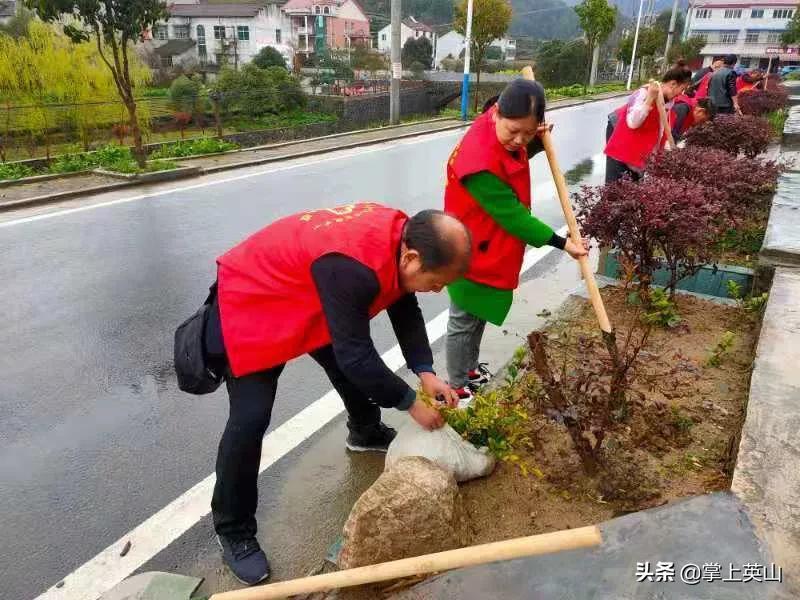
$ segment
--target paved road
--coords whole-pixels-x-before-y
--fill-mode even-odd
[[[0,325],[3,352],[0,356],[0,504],[0,599],[19,600],[35,597],[211,473],[218,439],[226,414],[225,394],[196,398],[178,392],[171,369],[171,340],[174,327],[197,307],[214,275],[214,257],[260,226],[297,210],[360,200],[378,200],[412,212],[441,203],[445,159],[460,133],[452,132],[265,168],[255,168],[149,190],[151,196],[125,202],[122,194],[91,200],[105,203],[75,211],[21,213],[0,223],[0,280],[4,281],[5,316]],[[552,112],[562,169],[592,170],[586,160],[600,152],[606,116],[618,99]],[[327,392],[330,386],[317,366],[305,358],[292,362],[283,375],[272,422],[275,428]],[[550,191],[535,200],[535,213],[554,226],[564,222]],[[377,348],[382,353],[395,344],[386,319],[377,319],[373,328]],[[445,295],[423,297],[423,309],[428,320],[447,307]],[[534,164],[534,183],[550,179],[542,156]],[[602,176],[597,159],[592,181]]]

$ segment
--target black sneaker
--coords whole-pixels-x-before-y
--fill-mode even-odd
[[[472,391],[478,391],[483,386],[487,384],[494,377],[487,367],[487,363],[479,363],[477,369],[471,370],[468,373],[468,384],[467,384]]]
[[[223,561],[230,569],[235,577],[244,584],[250,586],[255,585],[269,578],[270,574],[270,567],[267,557],[254,537],[242,540],[232,540],[226,537],[217,535],[217,539],[222,551]]]
[[[350,431],[346,440],[346,445],[347,449],[356,452],[376,451],[377,452],[386,452],[389,445],[397,434],[396,430],[381,422],[377,424],[357,429],[347,424]]]

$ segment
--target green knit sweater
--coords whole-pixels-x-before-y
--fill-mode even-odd
[[[555,234],[552,228],[535,217],[530,212],[519,200],[511,187],[489,171],[483,171],[465,178],[463,182],[470,194],[481,206],[505,231],[532,246],[539,247],[548,244],[563,248],[564,239]],[[501,325],[509,312],[513,298],[513,291],[493,287],[463,278],[448,286],[448,292],[453,303],[466,312],[496,325]]]

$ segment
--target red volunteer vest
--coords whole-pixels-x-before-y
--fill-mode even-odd
[[[736,81],[736,87],[737,93],[747,92],[751,91],[755,89],[757,84],[756,82],[746,82],[743,76],[739,76]]]
[[[617,123],[604,151],[606,155],[627,165],[640,170],[644,168],[647,159],[654,150],[666,143],[664,134],[659,140],[660,120],[655,102],[642,125],[636,129],[629,128],[626,121],[626,117],[629,105],[627,103],[617,111]]]
[[[682,124],[681,133],[682,134],[695,125],[694,112],[693,110],[697,102],[695,98],[692,98],[683,94],[681,94],[674,99],[673,107],[669,112],[669,124],[670,128],[674,127],[676,120],[676,115],[674,111],[675,107],[679,104],[685,104],[689,106],[689,111]]]
[[[404,293],[398,282],[398,255],[403,229],[408,217],[402,212],[373,203],[362,203],[299,213],[279,220],[262,229],[218,258],[218,293],[223,339],[232,372],[237,377],[276,366],[330,343],[331,338],[311,272],[311,264],[321,256],[334,253],[346,255],[372,269],[379,279],[380,292],[370,308],[370,318],[398,300]]]
[[[445,211],[461,220],[472,234],[472,255],[470,267],[465,277],[471,281],[502,289],[516,289],[525,249],[525,243],[504,231],[470,194],[461,181],[468,176],[483,171],[491,172],[512,188],[520,202],[527,208],[531,208],[530,173],[526,148],[520,149],[513,155],[501,145],[497,138],[492,114],[497,109],[493,107],[477,118],[468,131],[452,152],[447,165],[447,183],[445,193]]]
[[[703,99],[708,97],[708,90],[711,78],[714,73],[713,71],[708,73],[703,77],[698,85],[695,95],[695,99],[698,100]]]

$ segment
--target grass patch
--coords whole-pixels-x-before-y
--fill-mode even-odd
[[[780,137],[783,133],[785,122],[788,116],[788,112],[787,109],[779,109],[779,110],[771,112],[765,115],[772,129],[776,136]]]
[[[140,98],[165,98],[169,96],[169,87],[150,87],[143,89]]]
[[[9,163],[0,163],[0,181],[15,180],[31,176],[36,174],[33,169],[24,165]]]
[[[320,123],[336,122],[337,118],[335,115],[327,113],[305,112],[300,111],[284,114],[269,114],[259,117],[245,117],[241,116],[223,117],[224,127],[243,132],[270,129],[296,127]]]
[[[176,158],[199,155],[219,153],[238,149],[239,145],[215,138],[200,138],[200,139],[181,141],[164,146],[150,154],[150,159]]]

